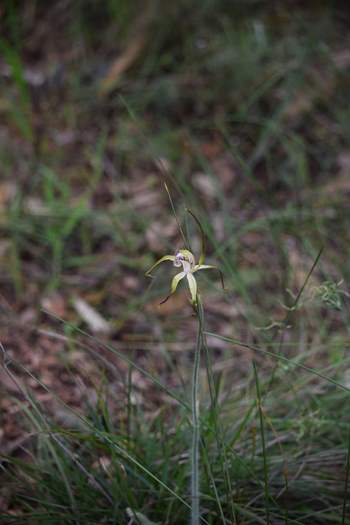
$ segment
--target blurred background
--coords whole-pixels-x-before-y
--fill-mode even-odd
[[[97,342],[75,332],[81,329],[106,344],[110,343],[170,386],[181,389],[189,377],[188,358],[195,336],[195,326],[185,286],[162,307],[158,302],[167,295],[173,268],[163,266],[151,282],[143,274],[158,258],[183,246],[178,224],[163,183],[167,182],[179,221],[183,223],[197,258],[201,244],[198,229],[186,212],[186,205],[198,216],[207,237],[207,263],[219,265],[225,277],[225,292],[215,274],[199,275],[209,331],[268,349],[277,349],[314,367],[331,367],[346,383],[346,349],[349,343],[350,167],[350,127],[349,84],[350,64],[349,3],[345,1],[180,0],[176,2],[111,0],[2,1],[0,8],[0,167],[0,282],[1,342],[7,358],[25,367],[14,371],[17,384],[3,370],[0,375],[2,381],[0,446],[4,454],[16,453],[23,435],[20,385],[32,388],[40,402],[63,426],[71,416],[56,406],[51,395],[29,375],[33,374],[71,406],[80,408],[97,403],[99,390],[112,388],[116,398],[108,401],[116,407],[129,366],[112,355],[107,358]],[[208,338],[218,374],[228,373],[227,387],[251,376],[252,349],[228,348],[226,343],[214,336]],[[137,402],[146,413],[158,409],[164,397],[136,371],[133,377]],[[101,356],[118,369],[120,376],[112,380],[107,369],[103,374],[97,364]],[[273,366],[260,358],[263,369]],[[6,492],[3,500],[8,506],[11,498]]]

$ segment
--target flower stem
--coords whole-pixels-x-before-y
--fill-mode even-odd
[[[200,302],[198,312],[199,322],[199,326],[201,333],[201,348],[204,353],[206,363],[207,377],[211,406],[211,418],[219,455],[220,462],[225,481],[226,489],[227,508],[231,510],[231,521],[232,525],[236,525],[237,524],[235,506],[233,499],[233,489],[230,477],[229,467],[230,463],[226,450],[224,436],[219,422],[218,413],[218,393],[216,389],[212,367],[211,357],[206,339],[205,326],[205,320],[203,304]],[[219,497],[217,497],[218,508],[223,524],[227,521],[225,518],[221,502]],[[218,492],[213,479],[213,488],[216,493]]]
[[[200,521],[200,491],[199,487],[200,483],[199,474],[199,456],[200,434],[200,412],[199,383],[199,377],[203,330],[202,327],[202,312],[203,308],[199,297],[197,297],[197,304],[195,308],[198,320],[198,329],[193,368],[192,379],[192,394],[191,398],[192,420],[192,431],[191,464],[191,525],[199,525]]]

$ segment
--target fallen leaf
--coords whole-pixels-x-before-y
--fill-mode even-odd
[[[93,333],[103,333],[108,334],[111,330],[109,323],[91,306],[87,302],[80,298],[75,298],[73,301],[73,305],[75,309],[80,316],[86,323]]]

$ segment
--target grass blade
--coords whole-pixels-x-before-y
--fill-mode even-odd
[[[265,435],[264,426],[263,414],[261,400],[261,395],[258,374],[256,365],[253,360],[253,365],[257,397],[257,406],[259,415],[260,425],[261,438],[262,442],[263,460],[264,470],[264,483],[265,501],[266,517],[266,521],[267,525],[270,525],[270,517],[269,502],[270,498],[269,489],[269,482],[268,467],[266,449]]]

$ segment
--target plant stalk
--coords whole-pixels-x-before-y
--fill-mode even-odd
[[[191,399],[192,421],[192,436],[191,459],[191,525],[199,525],[200,521],[200,479],[199,458],[200,436],[200,391],[199,378],[203,330],[202,327],[202,318],[203,320],[202,310],[203,308],[199,297],[198,295],[195,309],[198,320],[198,330],[195,351],[192,378],[192,392]]]

